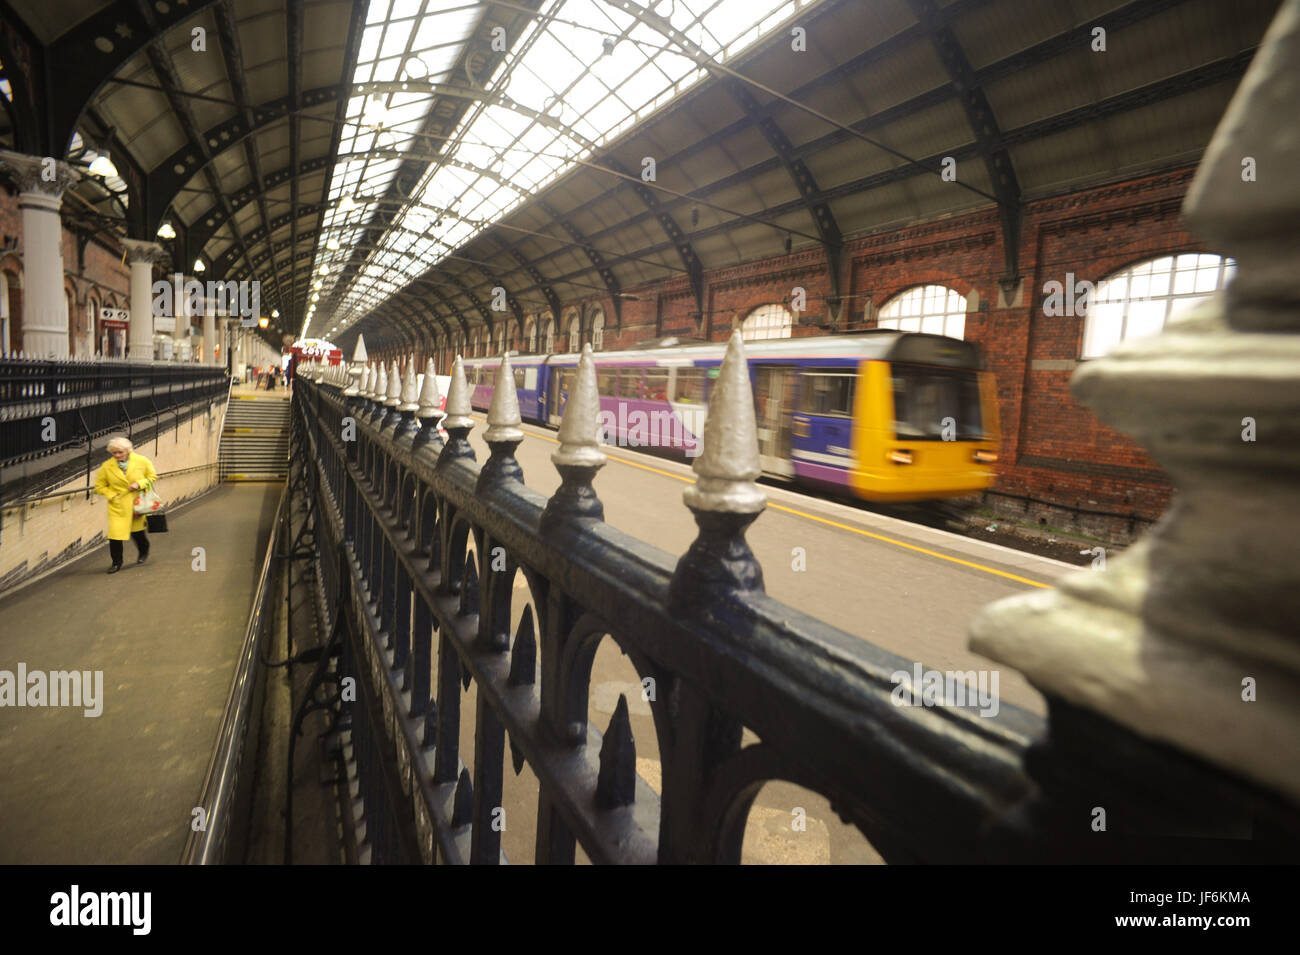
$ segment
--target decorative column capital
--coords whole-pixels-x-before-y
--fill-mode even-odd
[[[81,178],[80,173],[68,163],[49,157],[34,156],[7,150],[0,150],[0,168],[6,171],[15,181],[22,196],[20,203],[46,206],[57,210],[63,193]]]
[[[158,243],[148,240],[143,240],[124,238],[121,241],[126,251],[127,262],[131,264],[140,263],[156,263],[168,257],[166,249]]]
[[[1300,592],[1294,583],[1300,548],[1291,520],[1300,508],[1300,249],[1300,141],[1293,122],[1300,108],[1300,0],[1285,0],[1218,127],[1186,199],[1187,219],[1220,250],[1238,260],[1238,273],[1226,290],[1186,315],[1171,320],[1161,334],[1123,342],[1103,358],[1088,362],[1074,376],[1071,389],[1102,421],[1135,437],[1168,472],[1180,492],[1155,529],[1104,568],[1069,575],[1053,590],[1006,598],[985,608],[971,623],[972,650],[1018,668],[1060,710],[1060,703],[1091,712],[1139,736],[1165,743],[1300,803],[1300,762],[1293,758],[1295,732],[1300,723]],[[1079,755],[1057,739],[1058,764],[1071,765]]]

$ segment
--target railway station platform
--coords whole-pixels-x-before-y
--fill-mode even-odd
[[[123,571],[109,576],[107,550],[103,547],[0,600],[0,658],[11,672],[21,664],[28,674],[75,671],[94,674],[96,715],[76,706],[4,707],[0,718],[0,864],[175,864],[191,831],[192,813],[217,735],[283,484],[221,485],[202,498],[169,514],[169,533],[152,535],[149,561],[137,566],[129,543]]]

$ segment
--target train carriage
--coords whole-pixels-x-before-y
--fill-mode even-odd
[[[745,344],[755,401],[761,467],[769,475],[874,501],[913,501],[968,495],[992,485],[999,438],[995,384],[972,343],[932,334],[876,330],[855,335],[759,341]],[[725,353],[725,344],[677,344],[671,339],[655,347],[594,354],[602,427],[606,442],[689,459],[698,454],[709,396]],[[575,354],[511,356],[522,418],[535,423],[558,427],[579,356]],[[499,358],[465,360],[473,406],[484,411],[490,403]]]

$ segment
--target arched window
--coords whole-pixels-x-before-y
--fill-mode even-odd
[[[955,290],[939,284],[914,287],[893,297],[881,307],[877,320],[877,327],[913,332],[922,332],[963,338],[966,313],[966,298]]]
[[[554,323],[553,318],[548,314],[543,323],[544,333],[544,352],[549,354],[554,352]]]
[[[526,353],[535,353],[537,349],[537,328],[535,318],[529,317],[526,323],[525,332]]]
[[[9,284],[7,273],[0,271],[0,354],[18,350],[10,340]]]
[[[67,358],[76,357],[81,350],[77,340],[81,324],[77,313],[74,290],[65,287],[65,295],[67,314],[68,340],[68,347]]]
[[[1161,332],[1169,318],[1184,312],[1210,297],[1230,280],[1237,268],[1234,260],[1207,253],[1190,253],[1158,258],[1137,264],[1098,283],[1092,294],[1085,318],[1082,358],[1100,357],[1124,339],[1141,337]]]
[[[593,351],[598,351],[602,349],[603,343],[604,314],[602,309],[596,309],[593,314],[591,339]]]
[[[87,357],[94,357],[102,349],[97,335],[99,325],[97,320],[100,314],[100,302],[93,292],[88,296],[86,310],[87,329],[85,335]]]
[[[581,348],[581,324],[577,309],[569,308],[562,316],[562,325],[568,337],[568,351],[577,353]]]
[[[741,324],[742,340],[749,341],[791,338],[793,319],[791,311],[783,304],[777,303],[758,307],[749,313]]]

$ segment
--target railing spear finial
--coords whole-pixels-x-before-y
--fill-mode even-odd
[[[375,376],[375,386],[371,396],[374,408],[371,414],[371,420],[376,421],[382,418],[388,386],[388,377],[386,365],[380,360]]]
[[[439,457],[438,466],[443,467],[444,463],[459,458],[475,459],[474,451],[466,438],[474,423],[462,358],[458,353],[453,364],[451,379],[446,405],[446,417],[443,422],[444,427],[448,432],[450,438]]]
[[[375,423],[380,430],[387,430],[393,428],[400,418],[398,407],[401,403],[401,390],[402,386],[401,375],[397,362],[394,358],[389,364],[387,384],[382,413]]]
[[[635,743],[630,723],[629,710],[626,695],[621,693],[616,708],[602,741],[599,757],[599,768],[595,796],[596,804],[605,810],[632,805],[635,800],[636,770],[636,754]]]
[[[497,373],[487,419],[488,427],[483,436],[491,452],[480,472],[477,484],[479,490],[508,480],[523,481],[523,476],[513,451],[523,441],[524,433],[520,428],[521,418],[513,372],[507,355],[503,355]]]
[[[680,610],[707,602],[714,594],[763,590],[762,570],[745,540],[744,532],[766,505],[766,496],[754,481],[761,473],[752,390],[741,334],[738,329],[733,331],[716,383],[711,391],[701,453],[693,465],[698,481],[683,492],[683,500],[694,515],[700,534],[676,567],[669,589],[670,603]]]
[[[562,483],[550,499],[542,517],[542,526],[546,527],[569,518],[588,518],[604,520],[603,506],[592,486],[595,474],[608,460],[600,447],[599,399],[594,361],[591,346],[586,344],[578,362],[575,379],[570,389],[559,431],[560,447],[550,456],[562,478]]]
[[[416,418],[420,426],[413,443],[413,449],[418,449],[427,443],[436,451],[441,450],[441,441],[438,434],[438,423],[445,415],[440,406],[441,402],[433,359],[429,358],[426,363],[424,378],[419,397]]]

